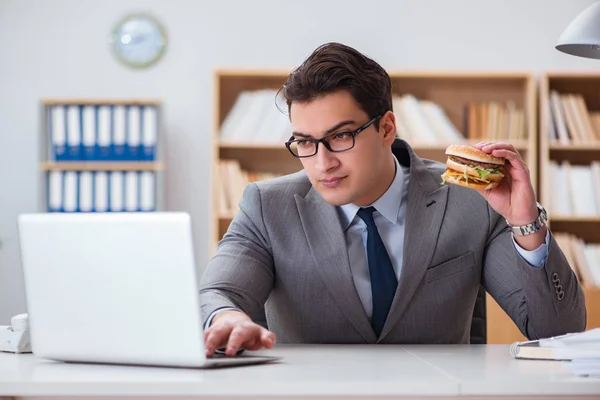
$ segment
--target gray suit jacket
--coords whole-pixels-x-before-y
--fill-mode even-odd
[[[380,338],[376,337],[353,283],[345,240],[336,208],[325,202],[313,188],[303,171],[276,179],[250,184],[245,189],[238,213],[220,243],[202,278],[200,296],[203,318],[222,307],[237,307],[257,320],[265,311],[268,326],[277,336],[279,343],[468,343],[474,305],[480,284],[487,290],[528,338],[540,338],[584,329],[586,314],[583,293],[574,274],[554,238],[550,237],[548,258],[544,268],[533,268],[516,252],[505,220],[475,191],[453,185],[441,185],[442,164],[419,158],[405,141],[396,140],[393,150],[400,163],[410,167],[405,242],[397,244],[404,247],[402,272],[390,312]]]

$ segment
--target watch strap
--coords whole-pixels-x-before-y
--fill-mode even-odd
[[[540,203],[536,203],[538,210],[538,217],[532,222],[528,224],[520,226],[514,226],[507,222],[513,234],[517,236],[526,236],[534,233],[540,230],[546,223],[548,219],[547,212]]]

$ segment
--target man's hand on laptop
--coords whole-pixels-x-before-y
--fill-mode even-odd
[[[216,349],[225,348],[225,352],[227,356],[235,356],[239,349],[252,350],[250,351],[258,350],[264,347],[269,349],[273,347],[276,341],[276,335],[272,332],[255,323],[245,314],[239,311],[228,310],[220,312],[214,316],[209,328],[205,330],[204,337],[206,346],[207,356],[210,357],[214,354]]]

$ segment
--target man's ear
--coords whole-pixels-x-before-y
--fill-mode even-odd
[[[379,129],[380,134],[381,134],[385,144],[391,145],[394,141],[397,135],[396,126],[395,116],[392,111],[387,111],[380,120]]]

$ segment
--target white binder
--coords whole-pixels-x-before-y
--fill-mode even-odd
[[[48,212],[59,212],[63,211],[63,173],[60,171],[50,171],[48,174]]]
[[[94,206],[94,212],[107,212],[109,203],[109,194],[108,173],[104,171],[96,171],[93,176]]]
[[[78,177],[79,173],[74,171],[65,171],[64,174],[64,201],[63,203],[65,212],[78,212]]]
[[[94,105],[84,105],[81,110],[82,132],[83,159],[88,160],[95,160],[96,156],[96,111]]]
[[[143,153],[142,158],[145,160],[151,161],[155,159],[157,140],[158,136],[157,115],[156,107],[152,106],[145,106],[143,109],[143,128],[142,143]]]
[[[113,123],[112,128],[112,152],[110,158],[114,160],[122,160],[126,159],[127,152],[126,149],[127,134],[126,111],[125,106],[121,105],[115,105],[112,110]]]
[[[129,212],[134,212],[139,210],[138,181],[138,173],[135,171],[127,171],[125,174],[125,210]]]
[[[140,174],[140,210],[144,212],[155,211],[156,209],[156,199],[155,188],[155,172],[149,171],[142,171]]]
[[[110,211],[115,212],[120,212],[124,211],[124,192],[123,187],[124,185],[123,172],[119,171],[112,171],[110,174],[109,188],[110,192]]]
[[[67,158],[66,147],[66,117],[65,108],[61,105],[51,106],[50,113],[50,125],[51,127],[50,138],[52,145],[54,160],[60,161]]]
[[[93,208],[93,177],[91,171],[81,171],[79,175],[79,212],[92,212]]]
[[[140,159],[141,131],[140,121],[141,116],[140,111],[140,106],[132,105],[128,107],[127,124],[127,146],[128,154],[127,159],[132,160],[136,160]]]
[[[71,160],[80,160],[84,159],[81,149],[82,145],[82,139],[81,120],[80,107],[76,105],[70,105],[67,109],[67,146],[68,158]]]
[[[111,148],[111,107],[107,105],[98,106],[97,117],[97,125],[98,129],[97,136],[98,140],[97,147],[97,159],[104,160],[108,160],[112,159]]]

